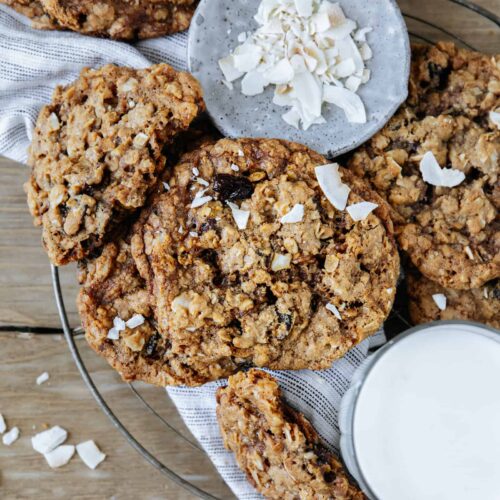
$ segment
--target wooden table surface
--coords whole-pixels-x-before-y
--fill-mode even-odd
[[[36,498],[41,500],[59,498],[98,499],[102,498],[131,499],[169,498],[182,500],[194,497],[160,474],[134,451],[99,408],[80,377],[63,338],[57,333],[60,326],[52,291],[48,261],[40,245],[40,231],[33,227],[26,205],[22,185],[28,175],[28,168],[0,157],[0,322],[1,330],[0,369],[0,411],[6,418],[8,425],[17,425],[21,431],[21,438],[9,448],[0,444],[0,499]],[[230,494],[207,459],[166,428],[158,418],[153,417],[107,364],[91,352],[81,337],[77,342],[86,364],[109,403],[131,431],[166,464],[175,465],[175,470],[217,496],[229,499]],[[92,438],[107,455],[107,460],[95,471],[88,470],[76,456],[66,467],[53,471],[47,466],[43,457],[32,450],[29,437],[46,426],[59,424],[70,432],[69,442],[74,444]],[[486,29],[476,16],[458,8],[442,9],[443,3],[432,0],[400,0],[402,10],[414,13],[452,31],[459,32],[479,49],[489,52],[499,51],[499,33],[490,26]],[[141,392],[162,416],[189,436],[163,390],[139,385]],[[77,290],[74,266],[61,269],[61,277],[70,321],[73,326],[79,325],[74,300]],[[500,13],[500,0],[483,0],[477,3],[494,12]],[[50,381],[40,386],[35,385],[36,376],[45,371],[50,373]],[[47,327],[52,334],[26,334],[28,327]],[[410,29],[414,28],[416,21],[411,21]],[[16,332],[14,327],[19,327],[23,332]]]

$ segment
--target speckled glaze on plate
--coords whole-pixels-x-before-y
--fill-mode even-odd
[[[260,95],[248,97],[241,94],[241,79],[234,83],[234,90],[230,90],[222,83],[223,77],[217,62],[238,46],[237,35],[244,31],[254,31],[258,26],[254,19],[259,4],[259,0],[202,0],[193,18],[189,34],[188,57],[190,71],[202,84],[208,111],[215,124],[224,135],[232,137],[256,137],[281,138],[302,143],[327,156],[332,157],[349,151],[367,140],[386,123],[406,97],[410,62],[410,49],[407,29],[401,13],[394,0],[343,0],[339,2],[347,17],[356,21],[359,27],[369,26],[373,28],[367,39],[374,56],[366,65],[372,72],[371,79],[357,91],[366,106],[367,120],[366,124],[353,124],[348,122],[342,109],[325,103],[323,115],[328,122],[323,125],[314,125],[306,131],[295,129],[284,122],[280,116],[290,108],[277,106],[271,102],[275,86],[270,86]]]

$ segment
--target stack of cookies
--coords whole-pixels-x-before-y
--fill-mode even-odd
[[[221,139],[203,119],[204,105],[200,86],[193,77],[163,64],[140,70],[112,66],[84,70],[76,83],[56,89],[52,103],[41,110],[29,155],[33,173],[26,185],[30,210],[43,231],[43,245],[55,266],[78,261],[81,289],[77,304],[89,344],[127,380],[140,380],[159,385],[198,385],[229,376],[229,385],[218,392],[218,416],[226,446],[231,449],[253,485],[269,498],[296,498],[289,491],[300,491],[300,498],[358,499],[364,495],[351,484],[340,463],[323,448],[308,421],[284,403],[274,378],[250,367],[263,367],[278,370],[323,369],[380,328],[393,307],[400,267],[398,247],[403,251],[412,319],[416,323],[437,319],[464,318],[499,326],[500,231],[498,222],[500,137],[497,109],[500,105],[500,60],[442,43],[432,47],[414,47],[410,97],[385,128],[338,166],[303,145],[276,139]],[[39,3],[62,25],[69,7],[43,0]],[[165,3],[190,8],[193,1]],[[90,30],[94,28],[78,14],[77,19]],[[318,170],[327,168],[330,177],[321,177]]]

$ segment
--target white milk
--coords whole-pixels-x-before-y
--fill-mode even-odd
[[[379,500],[500,500],[500,335],[472,325],[462,324],[436,326],[410,335],[396,343],[377,361],[368,375],[359,394],[354,414],[353,431],[354,447],[360,469],[368,484]]]

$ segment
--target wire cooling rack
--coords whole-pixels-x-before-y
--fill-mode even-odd
[[[498,51],[500,44],[500,17],[477,4],[466,0],[438,0],[429,3],[431,7],[421,8],[420,2],[413,0],[399,0],[411,37],[416,42],[433,43],[439,40],[451,40],[465,48],[488,51],[492,46]],[[132,447],[148,462],[165,476],[190,493],[204,499],[218,500],[221,496],[215,496],[196,484],[194,478],[174,471],[172,467],[165,464],[138,438],[134,435],[111,408],[89,371],[81,356],[75,339],[84,332],[81,327],[71,328],[66,311],[57,267],[52,266],[51,270],[54,294],[63,330],[69,349],[82,377],[99,406]],[[128,384],[132,393],[144,407],[144,411],[149,413],[167,429],[182,441],[184,446],[192,448],[194,453],[204,454],[203,450],[195,443],[193,438],[189,438],[150,404],[144,396],[139,385]],[[394,308],[385,324],[386,334],[391,337],[410,326],[406,312],[406,296],[403,289],[398,291]],[[437,25],[431,20],[434,11],[447,8],[450,13],[449,18],[460,19],[463,27],[459,30]],[[226,488],[224,498],[231,495]],[[162,397],[167,397],[163,392]]]

